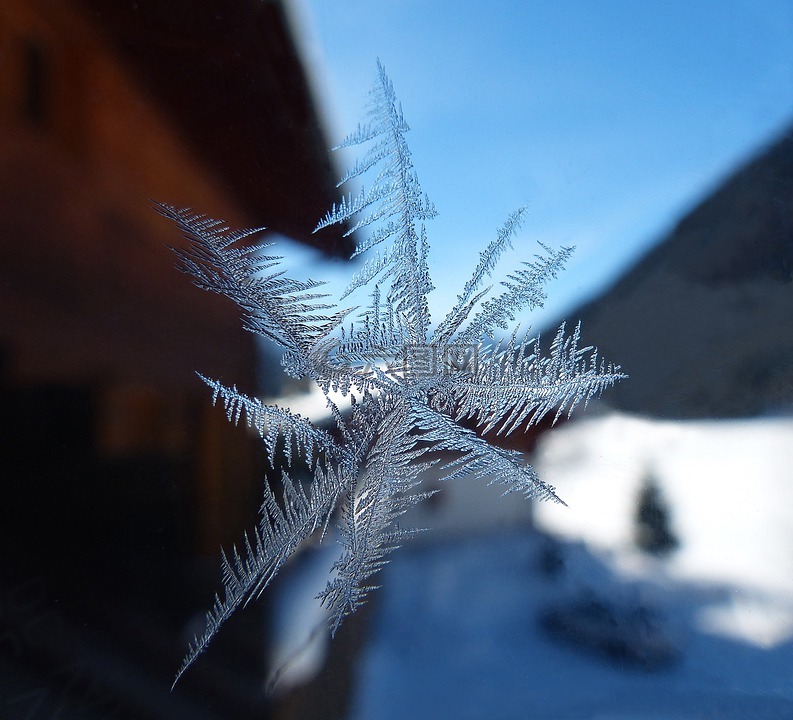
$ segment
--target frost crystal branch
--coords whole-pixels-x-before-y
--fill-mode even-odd
[[[314,381],[324,393],[339,432],[327,433],[286,409],[266,405],[218,382],[201,376],[234,423],[242,419],[261,435],[268,461],[275,468],[284,456],[280,497],[265,483],[260,522],[240,548],[222,556],[223,596],[217,595],[203,634],[191,643],[176,680],[206,648],[224,621],[239,607],[258,597],[301,543],[334,522],[343,548],[332,577],[320,597],[330,612],[332,632],[365,601],[373,575],[387,562],[389,553],[416,531],[399,527],[398,520],[408,508],[432,493],[420,490],[422,477],[431,466],[442,480],[472,475],[530,498],[560,500],[519,453],[495,447],[481,437],[492,429],[502,435],[534,425],[550,412],[558,419],[624,377],[618,368],[599,359],[595,348],[579,348],[579,327],[567,336],[563,324],[544,356],[538,340],[520,336],[516,328],[509,340],[494,341],[496,330],[508,330],[521,312],[543,305],[545,284],[561,270],[573,249],[554,250],[541,245],[539,255],[508,276],[497,294],[483,286],[522,223],[524,209],[513,212],[489,244],[448,314],[432,329],[427,296],[432,289],[425,224],[436,212],[421,188],[404,135],[409,130],[389,79],[379,62],[367,120],[338,147],[365,145],[368,149],[338,185],[363,177],[368,183],[359,192],[348,194],[319,221],[316,229],[345,224],[349,233],[366,233],[355,254],[370,254],[340,299],[361,288],[370,288],[369,302],[348,325],[344,324],[357,308],[340,309],[318,290],[321,282],[291,280],[279,267],[280,258],[237,243],[255,231],[231,231],[220,222],[164,204],[157,209],[177,224],[190,244],[178,251],[182,267],[199,287],[225,295],[242,308],[245,326],[283,348],[282,366],[289,375]],[[288,475],[295,454],[307,460],[314,477],[307,489]],[[338,408],[330,393],[349,398],[349,409]],[[479,432],[461,426],[462,419],[472,422]]]

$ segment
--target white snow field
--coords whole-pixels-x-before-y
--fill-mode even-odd
[[[421,541],[401,548],[379,578],[369,642],[359,659],[351,716],[356,720],[421,719],[488,720],[716,718],[793,718],[793,418],[708,422],[658,422],[617,414],[567,423],[545,435],[534,458],[542,477],[556,488],[569,506],[542,504],[535,508],[536,530],[510,520],[512,513],[486,527],[474,522],[472,533],[427,533]],[[679,649],[679,661],[652,672],[548,636],[538,622],[546,608],[563,607],[581,598],[595,597],[624,606],[649,608],[665,638]],[[651,473],[670,510],[669,524],[680,545],[667,559],[645,555],[632,542],[636,499],[644,479]],[[558,573],[542,571],[551,535],[556,538],[554,554],[560,559]]]

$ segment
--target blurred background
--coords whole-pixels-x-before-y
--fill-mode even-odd
[[[276,0],[5,0],[0,8],[0,365],[3,485],[0,513],[0,715],[4,718],[398,718],[792,717],[793,698],[793,155],[793,2],[560,3]],[[219,585],[219,553],[255,523],[265,469],[255,437],[228,422],[194,371],[318,416],[322,407],[282,379],[277,354],[242,330],[237,310],[222,299],[199,291],[173,265],[178,232],[152,210],[151,199],[191,207],[239,227],[264,226],[293,275],[328,280],[334,293],[357,267],[348,259],[355,239],[312,229],[339,193],[334,180],[352,156],[328,152],[361,119],[377,58],[386,65],[405,110],[417,172],[440,214],[429,226],[436,315],[452,305],[460,283],[510,211],[526,204],[530,212],[504,268],[532,258],[540,243],[577,246],[567,271],[550,286],[547,305],[530,319],[533,331],[550,334],[564,318],[583,321],[581,336],[631,377],[575,419],[513,439],[569,505],[533,507],[465,483],[447,489],[414,520],[435,529],[395,555],[370,603],[328,644],[314,630],[322,615],[309,599],[323,584],[333,549],[301,553],[274,589],[233,619],[172,693],[171,680]]]

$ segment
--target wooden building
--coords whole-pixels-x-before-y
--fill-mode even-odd
[[[323,242],[309,233],[334,193],[328,154],[283,8],[278,2],[138,2],[7,0],[0,8],[0,229],[4,259],[0,265],[0,347],[5,383],[18,387],[65,385],[89,389],[95,414],[95,441],[98,452],[120,455],[158,452],[182,454],[206,428],[196,429],[192,398],[207,396],[194,374],[195,369],[254,390],[254,342],[241,328],[236,307],[193,288],[188,279],[174,270],[174,259],[167,246],[180,243],[178,231],[152,211],[150,198],[191,207],[239,226],[262,225],[304,241]],[[350,247],[326,244],[331,252],[346,253]],[[204,543],[216,547],[218,538],[213,530]]]
[[[263,473],[255,437],[228,423],[195,370],[256,392],[257,358],[253,336],[242,330],[238,310],[223,298],[199,291],[177,269],[169,246],[181,243],[178,230],[152,210],[151,199],[194,208],[238,226],[264,226],[337,255],[348,255],[351,248],[335,234],[311,236],[314,224],[336,197],[328,150],[284,6],[276,0],[138,0],[4,0],[0,5],[0,293],[0,443],[5,478],[0,514],[0,579],[7,588],[45,577],[49,602],[81,603],[87,587],[102,583],[93,600],[97,608],[156,600],[177,620],[186,616],[182,602],[211,603],[211,593],[184,600],[192,586],[183,566],[206,556],[214,588],[219,547],[236,541],[255,520]],[[159,698],[133,717],[199,717],[169,709],[178,700]],[[217,717],[244,717],[227,696]],[[37,653],[30,662],[34,678],[46,664]],[[0,650],[0,673],[10,660]]]

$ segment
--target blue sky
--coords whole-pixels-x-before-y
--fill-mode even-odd
[[[531,317],[535,329],[557,319],[610,282],[668,229],[697,200],[793,121],[793,0],[674,0],[656,4],[631,1],[574,1],[368,0],[293,0],[292,8],[332,143],[354,128],[361,116],[378,57],[387,68],[412,129],[408,137],[421,183],[441,213],[427,228],[432,247],[431,268],[437,289],[430,301],[437,317],[448,308],[482,249],[511,210],[526,204],[530,211],[512,254],[504,259],[505,268],[534,254],[537,240],[553,246],[575,245],[577,249],[564,275],[550,286],[545,310]]]

